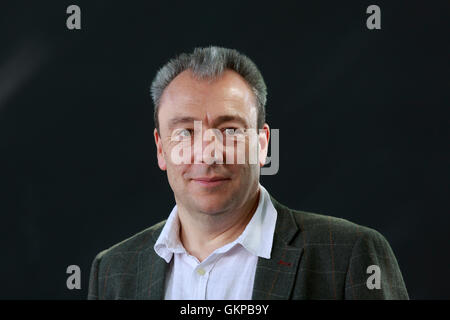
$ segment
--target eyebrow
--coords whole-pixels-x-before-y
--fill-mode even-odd
[[[216,118],[213,122],[213,127],[214,127],[226,122],[237,122],[241,124],[242,126],[247,127],[247,123],[245,119],[237,115],[224,115]]]
[[[195,121],[199,121],[199,120],[193,117],[176,117],[169,120],[169,124],[168,125],[170,129],[176,126],[181,124],[192,123]]]
[[[248,125],[246,121],[243,117],[236,115],[223,115],[218,117],[213,121],[213,122],[212,126],[215,127],[223,123],[228,122],[232,122],[234,121],[240,123],[242,126],[247,127],[247,124]],[[198,119],[193,117],[187,116],[182,116],[180,117],[175,117],[169,120],[169,127],[170,129],[178,125],[183,124],[188,124],[186,123],[193,124],[195,120],[196,121],[202,121]]]

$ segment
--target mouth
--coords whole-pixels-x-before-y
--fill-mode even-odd
[[[213,187],[217,186],[222,185],[230,181],[232,179],[221,177],[201,177],[197,178],[194,178],[190,180],[197,184],[204,187]]]

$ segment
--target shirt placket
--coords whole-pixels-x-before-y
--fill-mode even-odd
[[[210,276],[213,268],[218,259],[218,255],[214,253],[206,259],[200,263],[196,258],[192,260],[196,262],[196,266],[194,269],[194,275],[195,283],[197,283],[196,290],[196,296],[198,300],[207,300],[207,292]]]
[[[191,278],[192,280],[191,282],[193,287],[192,289],[194,296],[193,300],[201,300],[205,299],[206,295],[207,284],[209,275],[208,265],[206,260],[200,263],[197,258],[186,253],[186,261],[192,268]]]
[[[195,268],[194,272],[194,276],[196,280],[197,286],[197,290],[196,295],[198,300],[205,300],[206,298],[206,294],[208,281],[209,279],[210,271],[207,266],[200,264]]]

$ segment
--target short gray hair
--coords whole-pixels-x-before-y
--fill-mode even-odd
[[[225,70],[232,70],[241,75],[251,88],[255,95],[258,112],[257,123],[258,129],[262,128],[265,122],[265,106],[267,98],[267,89],[263,78],[255,63],[246,56],[236,50],[214,46],[202,48],[195,48],[193,52],[189,54],[183,53],[172,59],[158,71],[151,85],[151,94],[154,105],[154,118],[155,126],[159,132],[159,126],[158,113],[161,97],[165,89],[175,77],[185,70],[190,70],[197,79],[214,79],[220,77]]]

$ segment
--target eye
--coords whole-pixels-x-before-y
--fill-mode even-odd
[[[182,129],[181,131],[180,129],[179,135],[183,137],[190,137],[191,135],[191,134],[190,130],[186,129]]]
[[[225,135],[230,136],[240,136],[244,134],[244,130],[239,128],[226,128],[224,131]]]
[[[225,135],[234,135],[235,133],[235,129],[233,128],[226,128],[224,131]]]
[[[177,129],[179,130],[175,130],[173,134],[174,136],[183,138],[187,138],[191,137],[191,131],[193,130],[187,129]]]

